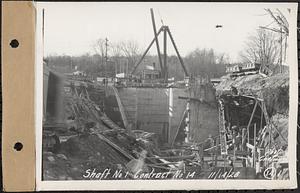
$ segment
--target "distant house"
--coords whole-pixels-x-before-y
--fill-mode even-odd
[[[119,73],[114,76],[117,78],[125,78],[125,73]]]
[[[226,66],[226,68],[225,72],[229,74],[234,74],[245,73],[247,74],[249,72],[258,72],[260,68],[261,65],[258,63],[241,63],[237,64],[234,64]]]
[[[243,71],[248,71],[259,70],[259,69],[261,65],[262,64],[256,63],[247,63],[243,65],[242,68]]]
[[[242,67],[241,68],[240,64],[232,64],[234,65],[230,65],[226,66],[226,68],[225,72],[228,73],[236,73],[241,71]]]
[[[221,79],[219,78],[211,78],[210,81],[214,86],[218,85],[221,81]]]
[[[160,72],[161,71],[157,70],[144,69],[142,72],[142,78],[147,80],[148,78],[148,80],[150,79],[154,80],[152,79],[158,79],[160,76]]]
[[[86,73],[82,71],[76,71],[72,73],[73,75],[86,76]]]

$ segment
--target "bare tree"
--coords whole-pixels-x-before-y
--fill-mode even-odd
[[[137,61],[140,54],[140,50],[137,42],[132,40],[127,40],[129,41],[123,41],[119,43],[120,48],[123,54],[128,60],[130,66],[133,66]]]
[[[106,48],[105,47],[105,39],[100,38],[93,44],[93,48],[96,54],[100,55],[101,59],[101,62],[103,65],[104,61]]]
[[[244,62],[256,63],[260,63],[263,67],[277,64],[279,61],[280,54],[278,53],[280,52],[277,37],[275,33],[262,29],[258,29],[256,33],[248,38],[248,40],[246,41],[244,50],[239,54]]]
[[[110,57],[113,62],[114,60],[114,65],[115,73],[118,73],[118,71],[121,71],[122,66],[124,69],[123,65],[125,65],[120,61],[122,61],[123,55],[121,47],[119,43],[111,43],[110,48]],[[119,69],[121,70],[118,70]]]
[[[230,59],[224,54],[220,55],[217,55],[213,49],[198,49],[198,48],[188,54],[185,58],[185,63],[189,69],[193,76],[210,77],[219,77],[224,74],[225,70],[225,63],[223,62],[227,62]]]
[[[110,48],[110,53],[111,57],[121,57],[123,55],[120,43],[111,43]]]

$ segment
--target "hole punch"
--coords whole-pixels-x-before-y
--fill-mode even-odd
[[[23,147],[23,144],[19,142],[17,142],[16,144],[15,142],[14,149],[17,151],[21,151]]]
[[[12,40],[11,40],[10,45],[12,48],[16,48],[20,45],[19,44],[18,40],[14,39]]]

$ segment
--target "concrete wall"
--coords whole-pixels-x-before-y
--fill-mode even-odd
[[[218,127],[218,110],[217,103],[215,95],[215,89],[209,84],[199,84],[193,86],[190,91],[192,97],[197,98],[201,98],[205,103],[201,103],[197,101],[191,100],[190,107],[190,140],[194,142],[202,142],[208,138],[209,134],[213,136],[218,135],[219,132]]]
[[[163,144],[168,142],[168,129],[169,125],[168,120],[168,90],[160,88],[137,88],[137,128],[148,132],[152,132],[157,133],[159,137],[159,141]]]
[[[139,129],[144,131],[157,133],[160,137],[161,143],[168,143],[168,132],[169,123],[168,108],[169,96],[168,89],[158,88],[118,88],[119,95],[126,113],[127,119],[132,129]]]
[[[184,97],[188,97],[188,91],[187,89],[177,88],[171,88],[170,87],[169,92],[172,92],[172,95],[173,101],[170,100],[169,102],[169,106],[170,126],[169,141],[171,144],[172,142],[176,136],[178,128],[179,125],[182,118],[183,114],[186,109],[187,101],[186,99],[180,99],[178,98],[179,96]]]
[[[127,118],[133,129],[139,129],[144,131],[157,133],[160,137],[160,142],[163,144],[171,144],[174,139],[177,132],[179,123],[186,108],[187,100],[185,99],[179,99],[179,96],[184,97],[188,97],[191,93],[191,96],[206,99],[210,104],[203,104],[194,101],[190,103],[191,115],[190,127],[191,135],[191,140],[196,141],[200,141],[207,138],[209,134],[216,135],[218,132],[218,115],[217,106],[214,106],[215,100],[214,90],[209,86],[199,86],[189,91],[184,88],[118,88],[119,95],[123,104]]]
[[[127,119],[129,124],[132,129],[136,128],[137,116],[137,92],[136,88],[119,88],[118,91],[119,92],[119,96],[123,105]]]
[[[107,87],[105,91],[106,91],[106,96],[104,101],[105,111],[106,115],[115,123],[119,126],[125,128],[120,111],[118,104],[117,99],[115,95],[114,90],[111,88],[113,87]]]
[[[208,138],[209,134],[213,136],[218,135],[219,132],[218,127],[218,108],[207,104],[198,103],[200,102],[191,101],[190,108],[190,140],[194,142],[202,142]]]

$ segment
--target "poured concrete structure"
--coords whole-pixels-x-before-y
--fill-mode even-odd
[[[216,135],[218,134],[218,113],[215,98],[214,91],[211,85],[204,86],[194,87],[189,89],[185,88],[143,88],[139,87],[129,88],[118,88],[118,94],[119,96],[128,121],[128,128],[133,129],[142,130],[158,134],[160,144],[170,146],[174,141],[178,131],[184,128],[179,126],[189,101],[190,105],[190,131],[189,140],[192,142],[200,142],[206,139],[209,134]],[[199,102],[198,100],[188,100],[189,97],[194,98],[199,98]],[[200,99],[206,102],[200,102]]]

